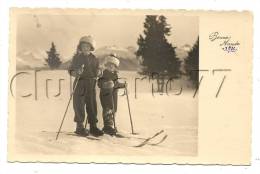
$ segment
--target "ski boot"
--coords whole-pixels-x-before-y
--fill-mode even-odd
[[[89,131],[87,129],[83,128],[76,128],[76,131],[75,132],[77,135],[85,137],[89,135]]]
[[[80,136],[83,136],[84,137],[89,135],[89,131],[86,129],[84,127],[82,123],[78,122],[77,125],[75,133]]]
[[[96,127],[98,126],[93,125],[95,126],[90,125],[90,129],[89,133],[94,136],[97,137],[102,136],[104,134],[102,130],[101,132],[101,130]]]
[[[103,128],[103,132],[106,134],[110,135],[111,136],[115,136],[117,132],[115,129],[110,126],[106,126]]]

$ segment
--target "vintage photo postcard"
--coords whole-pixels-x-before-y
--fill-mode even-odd
[[[251,156],[252,56],[252,25],[253,17],[250,12],[220,11],[150,10],[84,9],[11,8],[10,13],[9,78],[8,162],[53,162],[86,163],[185,164],[218,164],[249,165]]]

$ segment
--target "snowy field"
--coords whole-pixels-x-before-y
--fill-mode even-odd
[[[17,154],[52,155],[107,155],[123,156],[132,155],[138,156],[149,155],[176,156],[197,156],[198,130],[198,99],[192,97],[195,90],[186,90],[187,85],[182,81],[178,81],[172,85],[172,90],[169,95],[156,93],[152,96],[151,87],[152,81],[144,80],[137,83],[137,98],[135,98],[134,87],[135,77],[140,77],[134,72],[121,72],[120,76],[126,78],[129,85],[129,96],[135,132],[139,134],[134,136],[138,138],[116,138],[105,135],[99,140],[90,140],[85,138],[67,135],[75,130],[75,124],[73,121],[74,114],[71,102],[58,142],[54,140],[69,98],[70,86],[70,79],[66,71],[43,71],[37,72],[37,99],[35,99],[35,92],[34,71],[28,71],[29,74],[20,75],[16,80],[16,108],[15,135],[15,151]],[[123,134],[127,136],[131,136],[131,129],[129,119],[126,96],[119,96],[118,110],[116,119],[118,130]],[[140,148],[132,147],[142,142],[142,138],[148,137],[161,130],[162,128],[169,137],[163,143],[157,146],[146,145]],[[102,129],[103,123],[101,115],[102,111],[99,101],[99,93],[97,88],[98,116],[98,127]],[[183,94],[179,95],[173,95],[178,92],[180,84],[184,84]],[[65,79],[61,81],[60,95],[56,96],[59,92],[59,79]],[[48,88],[46,93],[46,79],[52,79],[48,81]],[[20,96],[31,94],[27,97]],[[123,94],[122,90],[119,94]]]

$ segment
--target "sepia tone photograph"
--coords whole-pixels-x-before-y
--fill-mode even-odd
[[[151,155],[156,154],[197,156],[197,132],[198,126],[197,97],[191,95],[191,90],[195,88],[198,83],[198,71],[191,72],[192,69],[198,69],[199,55],[198,17],[194,16],[189,17],[179,16],[151,15],[126,16],[122,15],[44,15],[24,14],[17,17],[16,50],[16,67],[17,73],[15,78],[16,84],[16,141],[17,151],[23,153],[53,153],[96,155]]]
[[[140,11],[136,13],[127,11],[78,10],[83,13],[78,13],[62,10],[13,9],[11,16],[11,37],[10,56],[11,68],[9,80],[9,99],[12,103],[9,107],[10,114],[9,123],[9,153],[12,161],[37,162],[61,162],[142,163],[165,164],[181,161],[186,162],[199,157],[199,140],[203,146],[203,135],[199,136],[200,125],[201,116],[208,118],[215,114],[207,107],[203,107],[207,112],[199,110],[205,100],[204,93],[199,90],[211,90],[210,97],[215,102],[224,100],[224,95],[230,98],[227,91],[235,88],[226,85],[236,65],[223,67],[217,66],[200,66],[200,14],[195,13]],[[208,46],[204,43],[205,47],[215,47],[222,57],[238,54],[240,50],[239,44],[233,44]],[[218,30],[212,30],[203,37],[204,41],[213,44],[226,37]],[[207,73],[211,76],[220,71],[226,73],[218,76],[217,83],[209,83],[216,85],[213,92],[212,87],[199,86],[206,84],[207,75],[202,73]],[[225,102],[223,106],[213,108],[225,114],[218,114],[228,117],[225,108]],[[202,163],[211,163],[215,160],[202,160]],[[208,127],[214,123],[213,119],[207,122]],[[229,106],[232,111],[236,107]],[[216,138],[213,133],[209,137]],[[227,42],[233,42],[230,37]],[[207,133],[207,129],[200,133]],[[201,103],[199,108],[199,98]]]

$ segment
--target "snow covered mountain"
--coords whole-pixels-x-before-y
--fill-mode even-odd
[[[188,53],[191,49],[191,46],[187,44],[184,45],[179,47],[178,46],[175,50],[176,52],[176,56],[182,61],[187,58],[188,54]]]
[[[107,55],[112,54],[116,54],[120,61],[120,64],[119,69],[122,70],[137,70],[139,66],[138,61],[136,58],[135,54],[136,48],[134,47],[130,47],[124,48],[113,45],[114,46],[108,46],[102,47],[96,50],[94,53],[101,61],[101,63],[102,63]]]
[[[102,47],[96,50],[94,53],[97,57],[103,57],[105,56],[113,53],[117,55],[117,57],[121,58],[122,59],[136,59],[135,53],[136,49],[135,47],[131,47],[131,46],[126,48],[120,47],[113,45],[112,46],[108,46]]]
[[[41,68],[46,67],[45,63],[46,65],[45,59],[47,56],[47,55],[44,51],[38,50],[31,50],[33,51],[25,50],[21,50],[23,51],[19,51],[16,56],[16,68],[20,70],[23,69],[28,69]]]
[[[94,53],[95,54],[97,58],[99,58],[101,63],[103,62],[105,57],[108,55],[113,53],[116,54],[120,61],[120,64],[119,69],[122,70],[130,70],[134,71],[138,70],[140,66],[137,59],[136,58],[135,53],[137,49],[136,47],[130,46],[126,48],[115,46],[117,45],[114,45],[110,46],[105,46],[97,49]],[[17,69],[22,70],[40,68],[44,69],[48,69],[48,66],[46,65],[45,58],[47,58],[47,53],[43,50],[38,49],[34,50],[23,50],[18,52],[16,58],[16,65]],[[177,57],[182,61],[186,58],[187,58],[189,50],[191,49],[191,45],[184,45],[180,47],[178,47],[175,49]],[[71,59],[68,60],[63,63],[62,63],[59,69],[68,69],[69,65],[70,65]]]
[[[122,70],[128,70],[133,71],[138,70],[139,66],[138,61],[136,58],[135,54],[136,48],[131,46],[130,46],[126,48],[120,47],[114,45],[112,46],[106,46],[99,48],[96,50],[95,50],[94,54],[99,60],[100,58],[100,63],[102,64],[106,56],[112,54],[112,53],[117,55],[118,59],[120,60],[120,64],[119,69]],[[68,61],[63,63],[60,68],[63,69],[68,69],[68,68],[70,64],[71,60]]]

